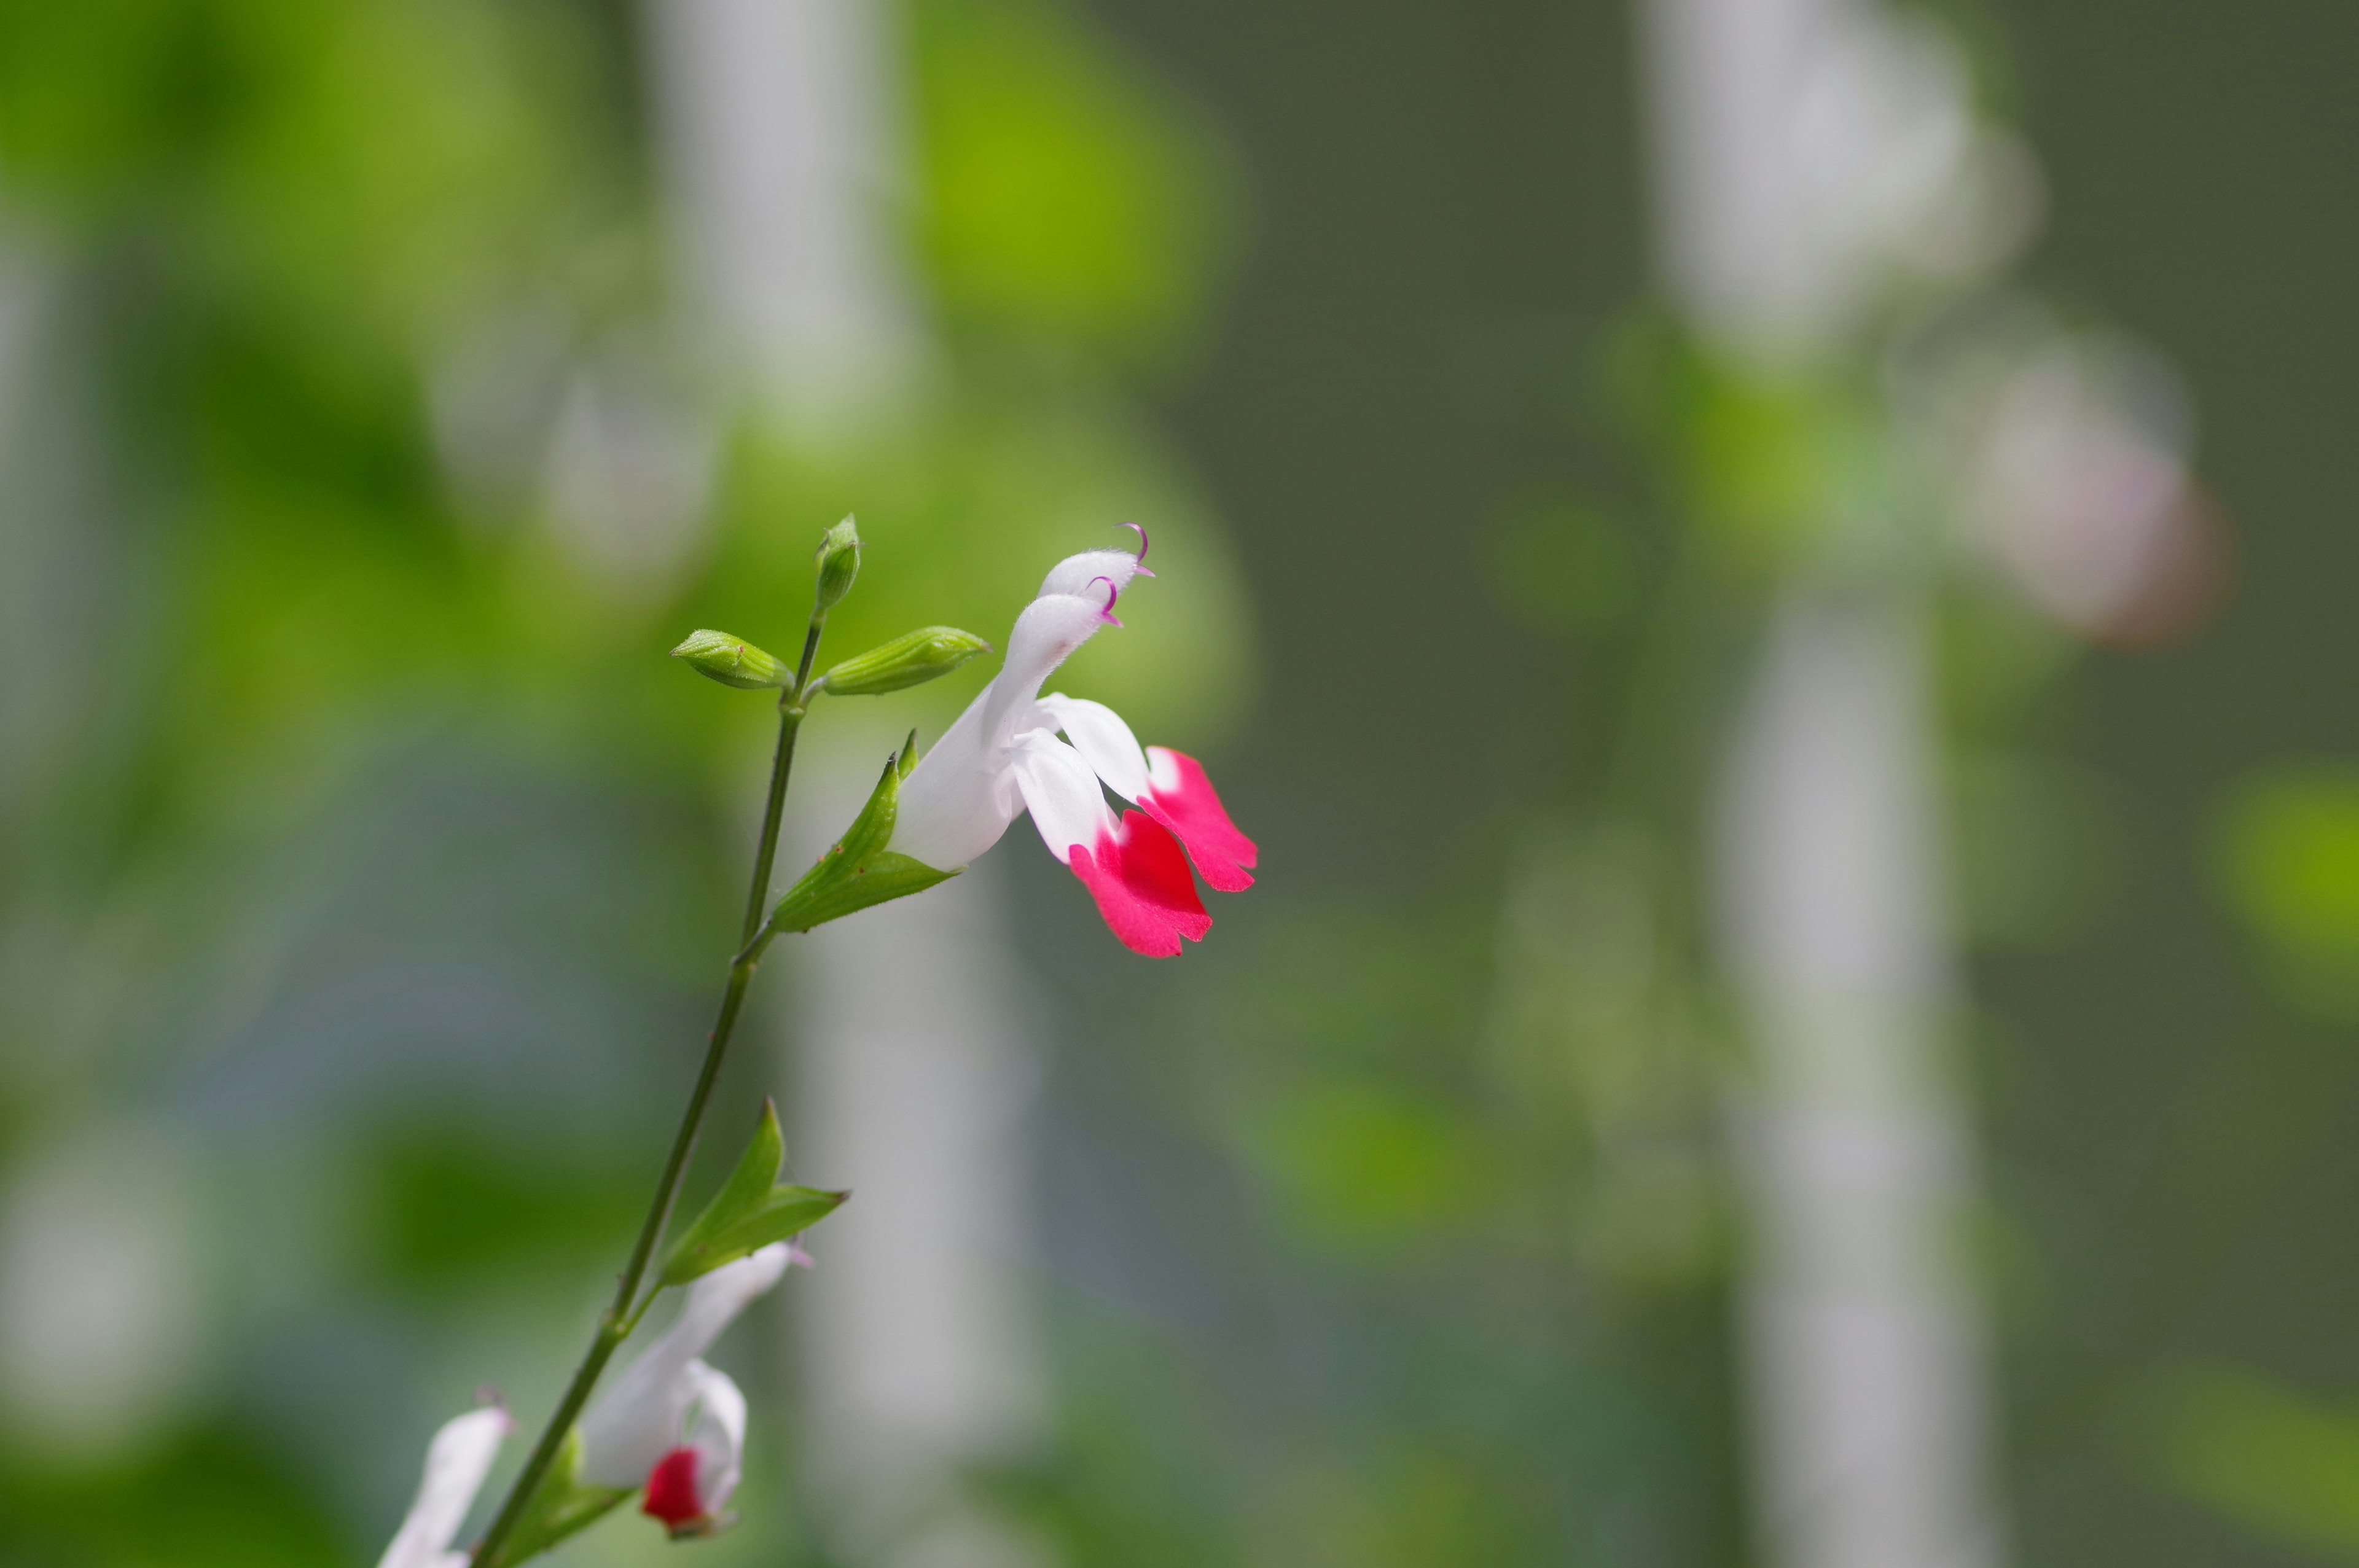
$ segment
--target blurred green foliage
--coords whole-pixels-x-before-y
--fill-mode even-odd
[[[1171,355],[1221,277],[1231,242],[1230,173],[1201,119],[1069,9],[1047,0],[924,0],[909,12],[923,115],[920,162],[928,189],[919,243],[948,321],[1077,344],[1126,361]]]
[[[1803,562],[1847,562],[1870,567],[1927,556],[1922,503],[1908,494],[1893,420],[1869,367],[1854,356],[1830,356],[1823,362],[1776,372],[1715,349],[1659,309],[1628,311],[1601,357],[1603,390],[1631,438],[1649,459],[1672,519],[1695,531],[1730,574],[1756,586]]]
[[[2312,769],[2256,779],[2230,805],[2223,825],[2219,863],[2226,892],[2260,942],[2264,958],[2291,997],[2332,1017],[2359,1018],[2359,776],[2340,770]]]
[[[2211,1367],[2182,1368],[2157,1381],[2132,1407],[2136,1445],[2171,1486],[2278,1540],[2336,1562],[2359,1562],[2359,1411],[2310,1398],[2247,1370]]]
[[[655,1157],[645,1099],[669,1098],[730,928],[744,758],[765,740],[758,705],[689,680],[662,653],[698,623],[796,646],[820,530],[857,509],[870,560],[822,654],[836,658],[924,622],[963,623],[995,642],[1060,555],[1152,533],[1155,608],[1073,666],[1074,687],[1200,743],[1245,696],[1252,654],[1234,568],[1190,481],[1132,410],[1120,374],[1180,354],[1226,250],[1226,168],[1201,124],[1065,5],[920,4],[908,17],[920,308],[940,312],[945,374],[929,395],[848,447],[732,408],[679,336],[638,19],[605,0],[0,0],[0,308],[27,302],[0,342],[0,1170],[32,1169],[106,1107],[186,1130],[204,1175],[188,1194],[227,1265],[217,1302],[185,1306],[205,1348],[187,1400],[110,1446],[67,1454],[14,1411],[0,1462],[0,1559],[66,1568],[366,1561],[399,1511],[429,1427],[494,1371],[523,1409],[555,1382],[582,1291],[615,1264]],[[672,554],[620,557],[565,515],[563,421],[579,406],[623,406],[697,480]],[[809,1549],[788,1509],[748,1496],[749,1527],[715,1562]],[[989,670],[946,680],[889,722],[940,727]]]
[[[13,1562],[33,1564],[94,1563],[165,1563],[190,1568],[310,1568],[345,1558],[339,1532],[313,1496],[289,1473],[282,1458],[236,1427],[192,1429],[120,1475],[49,1477],[23,1469],[0,1480],[0,1501],[7,1516],[6,1543]]]

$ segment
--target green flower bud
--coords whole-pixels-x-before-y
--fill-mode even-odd
[[[824,690],[838,696],[878,695],[904,689],[949,673],[990,645],[970,633],[939,625],[912,632],[834,665],[823,676]]]
[[[830,610],[850,591],[860,567],[860,544],[853,517],[849,515],[825,534],[817,558],[817,607],[821,613]]]
[[[747,642],[721,632],[706,629],[694,632],[670,653],[672,657],[685,659],[695,670],[718,682],[742,690],[789,687],[794,679],[791,668],[766,652]]]

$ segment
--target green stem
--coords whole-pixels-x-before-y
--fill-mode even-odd
[[[779,698],[780,725],[744,925],[702,1066],[671,1145],[657,1190],[614,1297],[567,1389],[474,1555],[478,1568],[504,1568],[500,1553],[538,1492],[612,1357],[635,1326],[645,1305],[638,1293],[674,1207],[755,970],[775,933],[764,923],[787,787],[825,615],[814,611],[807,633],[795,686]]]
[[[701,1072],[672,1144],[658,1189],[614,1298],[564,1395],[475,1555],[480,1568],[499,1568],[499,1550],[520,1521],[611,1357],[635,1324],[636,1296],[676,1200],[752,977],[769,938],[766,935],[733,959],[727,985]]]
[[[781,693],[778,701],[780,722],[761,833],[739,940],[741,947],[752,943],[762,926],[766,911],[784,803],[799,729],[811,694],[810,672],[823,631],[825,613],[815,611],[810,621],[793,687]]]
[[[739,940],[742,946],[752,942],[766,916],[785,796],[803,709],[791,692],[780,697],[779,713],[780,722],[762,829]]]

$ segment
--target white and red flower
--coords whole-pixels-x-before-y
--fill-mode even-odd
[[[581,1422],[581,1480],[591,1485],[643,1491],[641,1511],[662,1521],[675,1537],[708,1533],[723,1522],[722,1510],[740,1480],[747,1403],[733,1380],[701,1359],[734,1319],[780,1280],[790,1265],[810,1260],[791,1244],[780,1241],[710,1272],[691,1284],[681,1315],[601,1397]]]
[[[1132,950],[1149,957],[1175,956],[1185,940],[1201,940],[1212,924],[1190,876],[1189,862],[1216,891],[1238,892],[1251,885],[1256,846],[1235,827],[1196,760],[1162,747],[1143,749],[1124,719],[1100,703],[1038,692],[1049,675],[1103,626],[1121,624],[1113,612],[1122,591],[1146,569],[1144,532],[1138,556],[1121,550],[1087,551],[1058,563],[1016,622],[1001,671],[920,761],[901,788],[892,849],[942,871],[961,869],[994,845],[1017,815],[1028,811],[1049,850],[1086,885],[1111,930]],[[1104,798],[1108,788],[1138,808],[1117,816]]]
[[[420,1488],[398,1531],[379,1562],[378,1568],[467,1568],[471,1555],[451,1546],[495,1461],[501,1444],[516,1429],[506,1411],[495,1405],[478,1409],[445,1423],[431,1439]]]

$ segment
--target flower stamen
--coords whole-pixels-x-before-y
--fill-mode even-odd
[[[1144,565],[1149,546],[1149,540],[1147,533],[1144,526],[1136,523],[1125,522],[1116,526],[1130,529],[1138,535],[1139,546],[1136,557],[1138,563],[1136,568],[1137,574],[1152,578],[1157,575]]]

